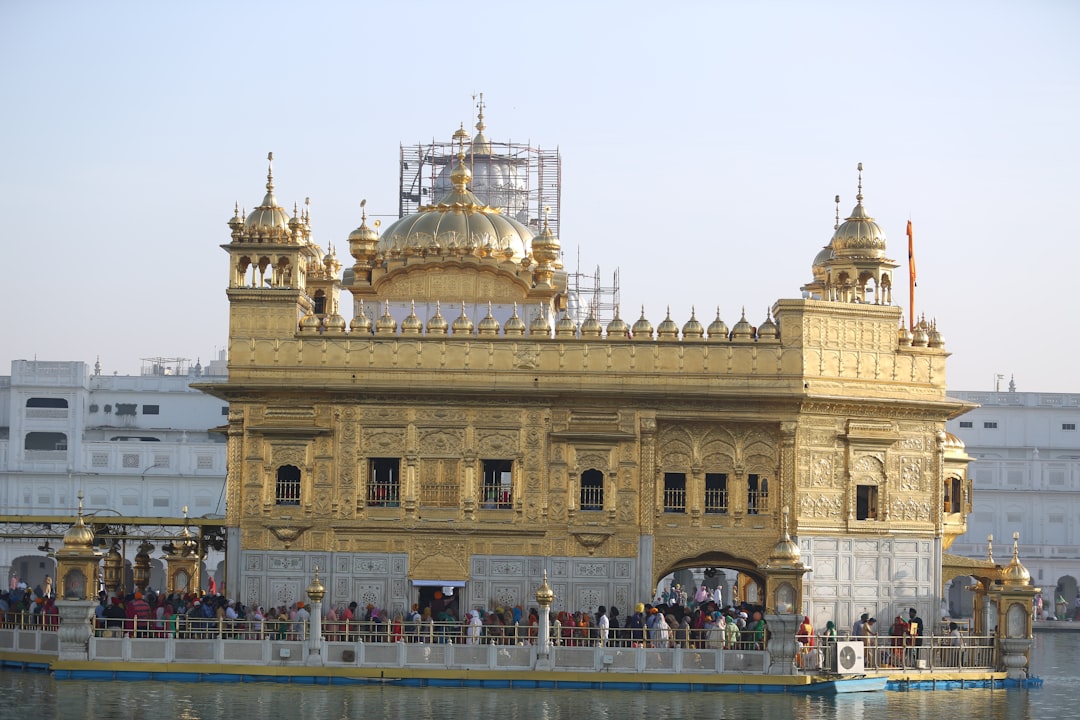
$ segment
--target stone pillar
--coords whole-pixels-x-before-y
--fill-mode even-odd
[[[97,602],[86,600],[70,600],[58,599],[56,603],[60,619],[58,628],[59,650],[59,660],[68,660],[85,661],[89,660],[88,643],[93,631],[93,624]]]
[[[307,643],[307,652],[306,665],[323,665],[325,661],[322,655],[323,641],[321,623],[322,616],[321,601],[325,595],[325,589],[319,579],[318,567],[316,565],[314,579],[307,589],[307,594],[313,604],[310,616],[310,624]]]
[[[550,608],[555,596],[547,580],[547,573],[545,569],[542,584],[537,590],[535,595],[539,608],[540,621],[539,625],[537,655],[536,669],[552,669],[550,635],[550,620],[549,616]]]
[[[765,619],[771,635],[767,640],[766,647],[769,655],[768,674],[775,675],[790,675],[795,673],[795,655],[797,650],[795,637],[801,619],[798,615],[788,614],[766,614]]]

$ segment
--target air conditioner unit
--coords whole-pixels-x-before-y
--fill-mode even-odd
[[[837,643],[836,647],[834,671],[839,674],[860,674],[865,672],[864,642],[859,641],[846,641]]]

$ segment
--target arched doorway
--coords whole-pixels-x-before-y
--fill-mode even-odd
[[[745,603],[754,607],[765,605],[766,578],[755,562],[719,551],[713,551],[677,560],[668,567],[660,569],[660,574],[653,580],[654,600],[660,600],[663,593],[675,585],[681,585],[691,600],[703,584],[712,593],[719,586],[723,606],[739,605]]]

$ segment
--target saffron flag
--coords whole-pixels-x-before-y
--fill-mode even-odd
[[[916,276],[916,268],[913,250],[913,232],[912,223],[909,219],[906,230],[908,241],[909,273],[912,285],[917,287]]]

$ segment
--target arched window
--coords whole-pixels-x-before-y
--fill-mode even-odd
[[[760,514],[768,511],[768,480],[766,476],[755,474],[748,474],[747,497],[747,514]]]
[[[960,513],[962,510],[961,493],[961,479],[957,476],[945,477],[943,491],[943,513]]]
[[[313,313],[317,315],[321,315],[326,313],[326,295],[322,290],[316,292],[314,299],[314,308]]]
[[[604,474],[597,470],[589,470],[582,473],[580,483],[580,510],[585,511],[603,511],[604,499]]]
[[[278,468],[276,483],[275,500],[277,505],[300,505],[301,480],[301,470],[294,465],[284,465]]]

